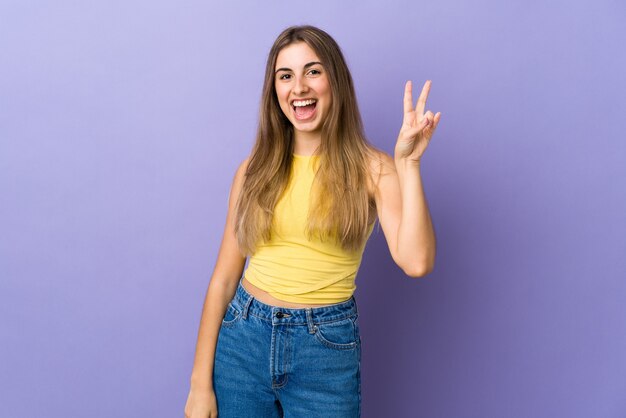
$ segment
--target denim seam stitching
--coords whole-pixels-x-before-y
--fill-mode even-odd
[[[352,318],[356,316],[356,313],[351,315],[322,321],[314,321],[314,324],[326,324],[338,321]],[[272,323],[272,317],[262,316],[248,311],[248,316],[253,316],[267,322]],[[293,323],[285,322],[280,325],[300,326],[307,325],[307,322],[297,323]]]

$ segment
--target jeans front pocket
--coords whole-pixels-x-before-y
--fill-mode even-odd
[[[234,305],[232,301],[228,305],[222,322],[222,326],[227,327],[233,326],[241,317],[241,309]]]
[[[315,337],[325,346],[333,349],[342,350],[347,350],[354,349],[357,345],[359,341],[359,337],[357,327],[355,323],[356,316],[345,318],[333,321],[326,322],[315,325]]]

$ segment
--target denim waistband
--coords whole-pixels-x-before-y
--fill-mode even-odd
[[[247,292],[242,283],[243,277],[241,277],[233,300],[238,304],[242,311],[242,315],[245,320],[249,314],[270,321],[275,324],[279,323],[282,324],[301,325],[308,324],[310,327],[314,325],[346,318],[350,318],[357,315],[357,306],[354,296],[343,302],[319,307],[289,308],[269,305],[260,301]]]

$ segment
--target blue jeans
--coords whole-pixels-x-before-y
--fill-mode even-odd
[[[240,280],[235,295],[229,304],[222,322],[217,341],[213,374],[213,384],[217,402],[219,418],[285,417],[290,418],[351,418],[360,417],[361,393],[360,368],[361,348],[356,301],[353,296],[345,302],[314,308],[284,308],[265,304],[257,300],[245,290]]]

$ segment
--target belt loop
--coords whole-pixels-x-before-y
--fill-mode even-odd
[[[243,319],[247,319],[247,315],[250,305],[252,302],[254,298],[252,295],[250,295],[245,303],[243,308],[242,317]]]
[[[305,308],[306,317],[307,319],[308,331],[310,334],[314,334],[317,328],[314,324],[312,316],[312,308],[308,307],[309,308]]]

